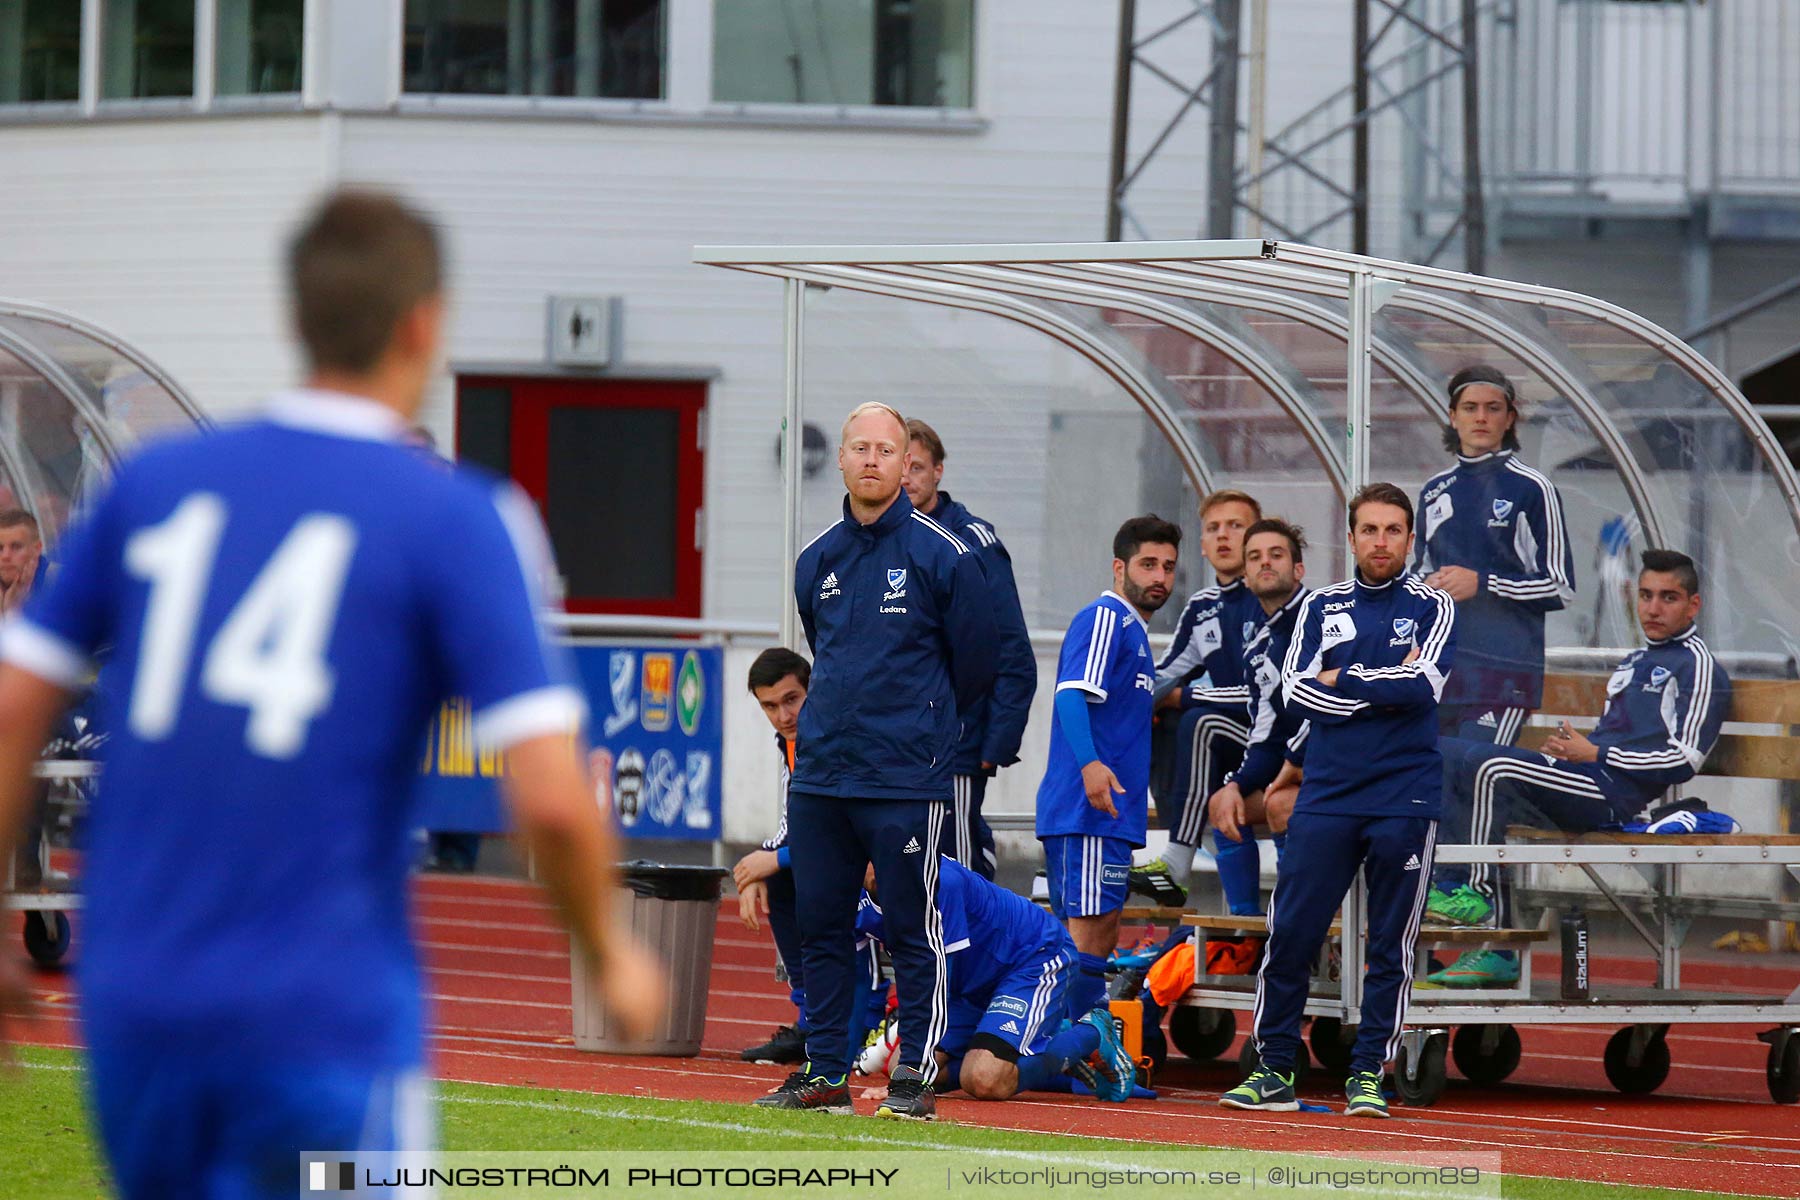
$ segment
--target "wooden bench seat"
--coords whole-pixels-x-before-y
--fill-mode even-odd
[[[1440,927],[1427,925],[1421,929],[1420,940],[1433,945],[1528,944],[1550,940],[1550,931],[1531,929],[1501,929],[1477,927]],[[1261,916],[1242,916],[1190,913],[1181,917],[1182,924],[1209,932],[1266,935],[1268,931],[1267,917]],[[1328,928],[1328,937],[1341,934],[1341,925],[1334,920]]]
[[[1728,845],[1751,846],[1774,845],[1787,846],[1800,845],[1800,834],[1657,834],[1604,831],[1580,833],[1518,825],[1511,825],[1506,830],[1508,839],[1524,842],[1583,845],[1623,844],[1632,845]]]

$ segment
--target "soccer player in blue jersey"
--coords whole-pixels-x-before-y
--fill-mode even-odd
[[[1448,680],[1440,711],[1441,733],[1505,746],[1515,743],[1527,715],[1542,703],[1546,613],[1564,608],[1574,595],[1573,559],[1559,494],[1551,481],[1519,459],[1518,411],[1513,384],[1496,368],[1479,365],[1461,370],[1449,380],[1449,418],[1444,445],[1457,455],[1456,466],[1429,479],[1419,496],[1415,570],[1427,583],[1448,593],[1456,603],[1461,650],[1455,675]]]
[[[941,487],[946,451],[939,434],[925,421],[909,418],[910,454],[903,485],[914,508],[958,536],[976,553],[985,573],[999,635],[994,679],[988,693],[962,713],[963,730],[955,752],[954,799],[946,808],[945,852],[990,881],[997,866],[993,834],[981,811],[988,783],[1000,769],[1019,761],[1019,750],[1037,683],[1037,662],[1024,617],[1009,553],[991,523],[977,517]]]
[[[470,698],[480,745],[508,754],[503,790],[535,862],[582,946],[599,962],[598,991],[627,1035],[647,1033],[663,1010],[661,971],[614,922],[616,837],[597,812],[577,733],[585,706],[539,626],[537,587],[552,569],[540,525],[518,490],[479,473],[433,466],[402,440],[439,360],[444,308],[437,233],[427,221],[387,196],[346,191],[325,200],[296,235],[288,256],[296,322],[310,368],[307,387],[274,397],[262,419],[143,449],[57,547],[61,570],[0,633],[0,838],[16,829],[33,759],[66,698],[98,657],[104,721],[112,733],[89,826],[80,996],[93,1110],[117,1186],[125,1196],[293,1197],[301,1151],[418,1150],[429,1137],[419,967],[409,936],[407,890],[417,759],[430,718],[448,694]]]
[[[1387,1117],[1380,1076],[1396,1049],[1411,988],[1413,956],[1432,864],[1442,786],[1435,707],[1454,654],[1454,604],[1447,595],[1406,573],[1414,517],[1407,494],[1388,482],[1362,488],[1349,503],[1349,538],[1356,567],[1353,579],[1316,590],[1305,602],[1282,671],[1288,708],[1310,721],[1303,773],[1268,918],[1269,936],[1257,984],[1253,1032],[1261,1065],[1220,1100],[1227,1107],[1294,1111],[1293,1074],[1312,963],[1358,869],[1367,881],[1366,973],[1362,983],[1362,1011],[1346,1086],[1349,1115]]]
[[[1692,779],[1715,743],[1730,707],[1731,682],[1700,636],[1695,622],[1701,609],[1699,574],[1690,557],[1672,550],[1644,551],[1636,606],[1646,645],[1626,655],[1608,681],[1606,706],[1591,737],[1564,722],[1538,752],[1464,739],[1443,738],[1445,793],[1444,832],[1461,843],[1492,844],[1503,840],[1507,825],[1519,819],[1579,833],[1630,819],[1668,789]],[[1465,864],[1438,868],[1434,889],[1469,890],[1479,901],[1466,924],[1510,921],[1510,895],[1494,864]],[[1445,987],[1486,987],[1517,983],[1520,965],[1514,952],[1479,949],[1465,952],[1452,964],[1428,976],[1428,981]]]
[[[1243,673],[1244,649],[1265,617],[1262,606],[1244,583],[1246,530],[1263,516],[1258,500],[1240,490],[1218,490],[1200,503],[1202,551],[1218,582],[1191,595],[1184,607],[1171,644],[1157,665],[1158,718],[1163,729],[1173,722],[1172,769],[1166,783],[1163,768],[1153,765],[1153,788],[1169,840],[1161,855],[1131,872],[1131,888],[1166,904],[1184,905],[1195,852],[1206,826],[1207,798],[1221,786],[1227,773],[1241,763],[1249,728],[1249,689]],[[1239,841],[1215,838],[1220,883],[1231,911],[1255,911],[1259,862],[1253,833]],[[1162,736],[1153,739],[1153,758],[1167,754]]]
[[[1113,541],[1112,588],[1074,616],[1059,655],[1054,720],[1046,771],[1036,797],[1036,832],[1045,849],[1051,911],[1066,922],[1078,952],[1078,971],[1069,988],[1068,1015],[1076,1021],[1104,1000],[1106,957],[1116,948],[1133,849],[1144,846],[1148,813],[1149,740],[1155,675],[1145,622],[1168,600],[1177,565],[1181,533],[1177,526],[1152,514],[1129,519],[1118,530]]]
[[[993,883],[946,857],[940,868],[937,898],[949,964],[949,1012],[947,1030],[939,1044],[937,1092],[960,1089],[978,1100],[1005,1100],[1025,1090],[1069,1091],[1068,1080],[1078,1079],[1103,1100],[1122,1102],[1131,1097],[1136,1068],[1120,1040],[1108,1009],[1102,1004],[1062,1029],[1068,987],[1078,955],[1067,931],[1037,905]],[[858,932],[878,942],[885,939],[883,914],[875,896],[872,874],[857,919]],[[1098,1070],[1087,1060],[1098,1053]]]

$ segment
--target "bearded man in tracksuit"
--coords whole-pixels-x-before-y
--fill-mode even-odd
[[[1298,1108],[1292,1081],[1312,963],[1357,870],[1364,870],[1369,892],[1362,1014],[1345,1088],[1349,1115],[1389,1116],[1381,1088],[1382,1068],[1396,1050],[1410,991],[1415,946],[1430,877],[1442,788],[1436,708],[1453,656],[1455,612],[1452,598],[1405,572],[1413,535],[1411,502],[1402,490],[1386,482],[1361,488],[1349,505],[1350,542],[1357,569],[1353,579],[1317,590],[1306,601],[1283,669],[1288,707],[1310,721],[1301,783],[1268,916],[1269,937],[1257,986],[1253,1030],[1261,1065],[1220,1100],[1227,1107],[1292,1111]]]
[[[799,915],[809,1020],[808,1061],[757,1105],[786,1109],[848,1112],[856,911],[866,864],[872,862],[885,904],[888,945],[895,966],[903,1056],[878,1115],[930,1119],[934,1114],[935,1051],[949,1017],[943,928],[935,903],[943,806],[953,798],[951,777],[963,710],[991,686],[998,637],[983,569],[966,543],[912,507],[901,488],[910,442],[904,418],[887,405],[869,403],[854,410],[843,427],[838,455],[847,491],[843,518],[804,547],[796,563],[795,600],[815,660],[807,702],[801,711],[788,811],[789,846]]]
[[[905,490],[915,509],[942,525],[975,551],[983,567],[1000,633],[994,682],[989,693],[963,712],[963,732],[955,753],[953,803],[947,808],[943,851],[987,880],[993,880],[997,863],[993,833],[981,812],[987,786],[999,769],[1016,763],[1037,682],[1037,661],[1024,617],[1009,554],[992,524],[976,516],[941,487],[946,448],[932,426],[915,418],[908,420],[910,460],[904,479]]]

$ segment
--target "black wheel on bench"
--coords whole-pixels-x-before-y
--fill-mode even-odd
[[[1314,1058],[1322,1068],[1338,1076],[1348,1072],[1352,1056],[1353,1028],[1350,1038],[1346,1038],[1345,1031],[1340,1019],[1332,1017],[1317,1017],[1312,1021],[1308,1036],[1309,1044]]]
[[[1444,1089],[1447,1075],[1446,1066],[1447,1038],[1440,1033],[1429,1038],[1420,1052],[1417,1068],[1413,1078],[1408,1078],[1411,1053],[1408,1041],[1402,1041],[1394,1070],[1394,1080],[1399,1097],[1409,1106],[1424,1107],[1434,1105]]]
[[[1171,1009],[1168,1021],[1168,1037],[1184,1056],[1197,1061],[1209,1061],[1217,1058],[1228,1049],[1236,1033],[1235,1015],[1232,1010],[1203,1008],[1189,1005],[1180,1005]]]
[[[1242,1078],[1247,1078],[1260,1064],[1253,1039],[1247,1037],[1243,1043],[1238,1056],[1238,1062]],[[1297,1090],[1304,1086],[1310,1073],[1311,1061],[1303,1043],[1294,1065],[1294,1085]]]
[[[1665,1030],[1657,1030],[1645,1045],[1640,1061],[1634,1066],[1629,1062],[1634,1026],[1618,1030],[1609,1041],[1604,1052],[1603,1065],[1608,1078],[1621,1093],[1635,1095],[1652,1093],[1666,1080],[1671,1064],[1671,1057],[1664,1035]]]
[[[57,964],[66,954],[72,940],[71,927],[66,915],[60,912],[27,912],[24,926],[24,945],[32,959],[40,965],[48,967]]]
[[[1800,1101],[1800,1035],[1789,1035],[1783,1047],[1772,1044],[1769,1052],[1767,1068],[1767,1081],[1771,1097],[1777,1104],[1794,1104]]]
[[[1451,1054],[1456,1066],[1466,1079],[1478,1084],[1491,1085],[1504,1081],[1516,1070],[1521,1058],[1522,1048],[1520,1036],[1513,1026],[1502,1024],[1490,1026],[1465,1025],[1458,1028],[1451,1044]]]

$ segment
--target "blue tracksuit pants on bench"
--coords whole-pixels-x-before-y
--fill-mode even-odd
[[[1361,1022],[1352,1051],[1352,1072],[1377,1071],[1395,1054],[1410,994],[1414,953],[1431,874],[1438,822],[1425,818],[1340,816],[1298,811],[1292,818],[1268,916],[1269,936],[1258,977],[1253,1032],[1263,1064],[1288,1075],[1302,1050],[1300,1030],[1312,967],[1333,918],[1361,867],[1368,886],[1368,920]]]
[[[936,1078],[935,1050],[947,1027],[949,1008],[942,918],[935,901],[944,804],[927,801],[855,800],[790,791],[788,807],[789,849],[802,942],[808,1031],[807,1050],[813,1073],[836,1079],[851,1067],[850,1027],[857,979],[855,919],[866,865],[873,861],[888,948],[895,972],[903,1063],[920,1070],[928,1083]]]

